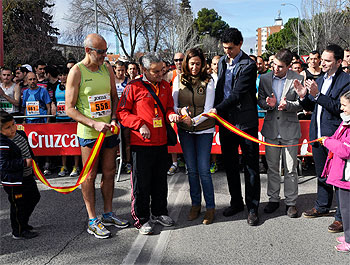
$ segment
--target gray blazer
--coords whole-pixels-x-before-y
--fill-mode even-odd
[[[271,96],[273,92],[272,85],[273,75],[272,71],[262,75],[260,81],[258,91],[258,105],[263,109],[267,111],[261,132],[264,137],[271,139],[276,139],[279,134],[283,140],[299,139],[301,136],[300,126],[297,113],[303,109],[298,100],[298,96],[294,89],[294,80],[297,79],[301,82],[303,82],[304,77],[290,70],[288,70],[281,98],[286,98],[287,104],[286,109],[282,111],[277,110],[277,105],[273,108],[267,105],[266,98]]]

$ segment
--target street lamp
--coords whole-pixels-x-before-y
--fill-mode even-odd
[[[289,5],[293,6],[297,9],[298,13],[298,37],[297,35],[298,41],[298,47],[297,45],[298,51],[298,55],[300,55],[300,13],[299,9],[296,5],[289,3],[282,3],[281,6],[284,6]]]

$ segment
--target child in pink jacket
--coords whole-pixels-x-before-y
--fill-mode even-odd
[[[350,90],[341,96],[340,100],[342,113],[340,114],[343,121],[332,137],[322,137],[323,144],[329,151],[328,157],[321,177],[327,177],[327,183],[339,188],[339,205],[342,217],[344,236],[338,237],[336,241],[340,244],[335,247],[337,251],[344,252],[350,252]]]

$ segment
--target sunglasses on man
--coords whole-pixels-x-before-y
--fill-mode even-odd
[[[107,53],[107,50],[109,49],[97,49],[92,47],[88,47],[88,48],[97,52],[97,53],[103,55],[101,54]]]
[[[182,62],[184,60],[182,59],[174,59],[175,62]]]

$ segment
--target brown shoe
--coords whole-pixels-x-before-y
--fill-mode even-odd
[[[196,219],[196,217],[197,219],[199,215],[201,210],[201,206],[192,206],[190,212],[188,216],[188,220],[191,221]]]
[[[328,232],[335,233],[343,232],[343,225],[341,221],[339,221],[335,220],[330,226],[329,224],[328,231]]]
[[[297,218],[298,216],[298,211],[296,207],[297,206],[286,206],[286,213],[288,217],[293,218]]]
[[[328,211],[324,213],[322,213],[318,211],[314,208],[311,209],[306,211],[302,213],[305,218],[313,218],[325,216],[329,216],[329,212]]]
[[[207,225],[213,223],[214,218],[215,214],[215,209],[213,208],[211,209],[207,209],[207,210],[204,217],[203,222],[203,224]]]

